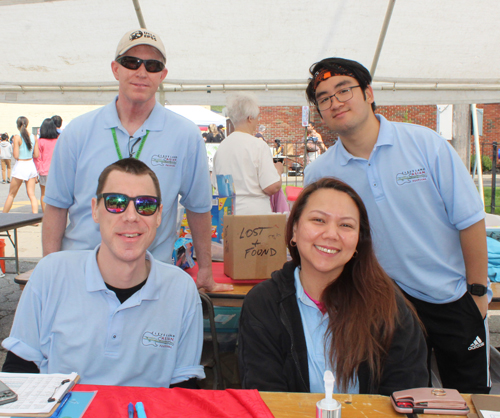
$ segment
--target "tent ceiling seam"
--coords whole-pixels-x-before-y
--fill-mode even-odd
[[[206,85],[163,85],[163,92],[191,92],[216,91],[221,92],[241,90],[248,90],[269,92],[276,91],[296,91],[300,90],[305,91],[307,85],[305,84],[287,85],[272,85],[268,84],[250,85],[231,85],[225,84],[217,86],[211,85],[208,89]],[[500,91],[500,84],[494,84],[488,85],[482,84],[472,85],[433,83],[435,84],[421,84],[393,83],[384,85],[373,85],[373,90],[413,91]],[[63,94],[66,92],[97,92],[118,91],[118,86],[87,86],[76,85],[72,86],[66,85],[0,85],[0,92],[33,92],[37,91],[42,92],[59,92]]]

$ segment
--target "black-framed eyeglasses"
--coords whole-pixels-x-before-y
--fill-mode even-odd
[[[317,100],[318,109],[321,111],[326,110],[331,108],[332,102],[332,98],[335,97],[338,101],[342,103],[347,101],[351,99],[353,96],[352,88],[360,87],[360,85],[352,86],[343,88],[334,94],[330,96],[322,97]]]
[[[128,206],[130,201],[133,201],[137,213],[143,216],[151,216],[156,212],[161,202],[161,201],[158,197],[145,195],[134,197],[130,197],[124,194],[116,193],[103,193],[96,196],[98,200],[102,198],[104,200],[104,204],[107,211],[114,214],[119,214],[125,212]]]
[[[131,70],[135,70],[139,69],[142,64],[144,63],[146,71],[152,73],[157,73],[162,71],[165,67],[164,63],[160,61],[152,59],[148,59],[144,60],[136,57],[128,56],[121,56],[115,60],[124,67]]]

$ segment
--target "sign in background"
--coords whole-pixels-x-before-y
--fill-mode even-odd
[[[303,127],[307,127],[309,123],[309,106],[302,106],[302,125]]]
[[[212,172],[213,170],[213,159],[218,148],[220,144],[218,143],[207,143],[205,144],[206,148],[208,161],[209,171]]]

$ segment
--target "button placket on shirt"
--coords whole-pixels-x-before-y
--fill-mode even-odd
[[[379,181],[379,178],[376,167],[374,163],[378,149],[379,148],[375,148],[367,162],[366,169],[367,176],[370,187],[372,192],[375,199],[376,200],[382,199],[384,196],[382,188]]]
[[[120,310],[121,305],[114,292],[107,290],[105,292],[109,308],[109,313],[108,328],[106,338],[105,354],[110,355],[117,355],[122,344],[122,338],[124,322],[124,316]]]

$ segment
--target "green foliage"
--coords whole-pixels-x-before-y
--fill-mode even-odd
[[[491,158],[485,155],[483,155],[481,156],[482,164],[482,170],[483,172],[487,171],[491,171],[492,167],[492,162]],[[476,156],[474,153],[471,157],[471,172],[474,168],[474,167]]]
[[[409,111],[407,108],[404,112],[403,117],[403,122],[406,123],[413,123],[412,119],[409,116]]]
[[[211,108],[211,110],[215,112],[222,113],[222,111],[225,106],[212,105]]]
[[[489,213],[491,212],[491,187],[484,187],[485,209],[486,212]],[[500,214],[500,188],[496,188],[495,199],[495,214]]]

